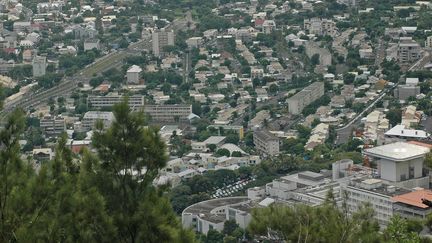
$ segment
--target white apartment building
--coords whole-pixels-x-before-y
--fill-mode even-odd
[[[96,108],[112,107],[114,105],[121,102],[126,98],[125,96],[114,93],[110,93],[109,95],[103,96],[89,95],[87,99],[87,102],[91,107]],[[138,109],[144,106],[144,96],[140,95],[133,95],[127,97],[128,99],[128,103],[130,108],[134,109]]]
[[[38,77],[42,76],[46,74],[47,62],[47,61],[46,57],[42,56],[35,56],[33,59],[32,65],[33,69],[33,77]]]
[[[141,67],[140,67],[136,65],[132,65],[127,71],[127,75],[126,73],[127,79],[127,83],[130,84],[139,84],[140,78],[141,73],[142,71]]]
[[[253,139],[255,147],[258,151],[266,155],[271,156],[275,156],[279,154],[280,153],[279,148],[279,139],[275,136],[269,132],[265,130],[258,130],[253,132]]]
[[[101,121],[103,125],[104,129],[106,129],[110,127],[112,123],[115,119],[114,114],[111,112],[94,111],[90,111],[85,113],[83,118],[82,121],[82,127],[85,131],[89,131],[95,128],[95,125],[97,121]]]
[[[411,38],[407,38],[405,39],[401,39],[398,45],[398,52],[397,50],[398,61],[403,63],[407,63],[417,61],[421,56],[421,52],[420,54],[421,49],[420,45],[414,40],[410,39]]]
[[[152,46],[153,54],[157,56],[160,56],[163,52],[163,48],[166,46],[172,46],[174,45],[175,35],[173,31],[168,31],[164,29],[162,29],[156,31],[152,33]]]
[[[425,42],[425,47],[427,47],[431,48],[432,46],[432,36],[428,36]]]
[[[316,127],[312,129],[311,135],[305,145],[305,149],[308,150],[312,150],[317,146],[321,144],[324,144],[329,135],[329,124],[321,123],[316,126]]]
[[[40,127],[46,136],[49,137],[59,136],[61,134],[66,131],[66,123],[64,117],[58,116],[44,116],[40,121]]]
[[[191,116],[192,112],[192,106],[190,105],[145,105],[144,110],[144,112],[150,116],[151,121],[170,122],[174,122],[187,121],[190,114]]]
[[[289,108],[289,112],[292,114],[297,115],[301,114],[302,110],[307,106],[324,95],[324,83],[322,82],[315,82],[310,85],[287,100]]]
[[[305,19],[304,22],[304,29],[308,31],[310,34],[319,35],[325,35],[334,36],[337,32],[336,24],[334,21],[326,19],[316,18],[313,18],[309,19]]]
[[[393,202],[392,198],[400,194],[404,194],[411,191],[390,185],[385,185],[381,179],[356,179],[348,182],[348,184],[341,186],[341,196],[346,198],[346,202],[349,210],[352,214],[357,211],[367,203],[373,208],[375,212],[374,216],[380,225],[384,226],[388,224],[393,215]]]

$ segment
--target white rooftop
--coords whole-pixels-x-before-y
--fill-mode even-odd
[[[428,133],[422,130],[407,129],[406,130],[405,125],[397,125],[392,128],[385,133],[386,136],[397,136],[401,137],[420,138],[426,138],[430,135]]]
[[[364,154],[374,157],[386,159],[393,161],[405,161],[417,158],[422,157],[429,152],[428,148],[404,142],[395,142],[397,143],[388,144],[364,150]]]

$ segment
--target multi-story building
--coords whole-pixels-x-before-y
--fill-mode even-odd
[[[144,110],[144,112],[150,116],[151,121],[172,122],[176,122],[187,121],[189,116],[192,114],[192,106],[190,105],[145,105]]]
[[[173,31],[169,31],[164,29],[162,29],[152,33],[152,46],[153,54],[157,56],[160,56],[163,52],[163,48],[166,46],[170,46],[174,45],[175,35]]]
[[[38,77],[42,76],[46,74],[47,62],[46,57],[42,56],[35,56],[33,59],[32,65],[33,69],[33,77]]]
[[[416,106],[412,105],[408,105],[410,106],[405,107],[402,112],[402,119],[401,124],[408,128],[417,126],[420,122],[422,117],[422,114],[419,110],[418,112]]]
[[[395,142],[397,143],[388,144],[363,150],[364,155],[368,158],[376,162],[378,171],[380,178],[387,181],[393,185],[406,188],[413,188],[418,187],[429,188],[429,176],[425,175],[423,168],[425,155],[429,152],[429,149],[425,147],[405,142]]]
[[[289,112],[292,114],[296,115],[301,114],[302,110],[307,106],[324,95],[324,83],[322,82],[315,82],[310,85],[287,100],[289,108]]]
[[[408,63],[416,61],[421,58],[421,52],[420,54],[421,49],[420,45],[414,40],[410,38],[403,38],[405,39],[401,39],[398,45],[398,50],[397,54],[398,58],[398,61],[402,63]]]
[[[100,41],[97,39],[88,39],[84,41],[84,51],[96,49],[97,50],[101,49],[100,48]]]
[[[432,36],[428,36],[425,42],[425,47],[427,47],[431,48],[432,46]]]
[[[44,116],[40,121],[40,127],[44,133],[47,137],[59,136],[61,134],[66,131],[66,125],[65,120],[63,117],[59,116]]]
[[[115,93],[111,93],[105,96],[98,96],[92,95],[88,96],[87,101],[90,106],[94,108],[98,108],[111,107],[118,103],[122,102],[126,97],[126,96],[120,95]],[[143,107],[144,105],[144,96],[140,95],[133,95],[127,97],[128,100],[128,104],[130,108],[134,109],[138,109]]]
[[[21,32],[30,32],[31,30],[31,22],[21,22],[17,21],[13,23],[13,28],[14,32],[18,33]]]
[[[140,67],[136,65],[132,65],[127,71],[127,75],[126,73],[127,79],[127,83],[130,84],[138,84],[141,78],[140,76],[142,71],[141,67]]]
[[[271,20],[266,20],[263,22],[262,29],[263,33],[268,34],[269,34],[274,30],[276,29],[276,25],[275,21]]]
[[[310,34],[319,35],[326,35],[333,36],[337,33],[336,24],[334,21],[326,19],[316,18],[312,18],[310,19],[305,19],[304,22],[304,29],[308,31],[309,31]]]
[[[388,224],[393,215],[393,202],[392,197],[410,192],[409,190],[385,184],[381,179],[372,179],[374,178],[366,179],[361,178],[359,179],[350,180],[346,185],[341,184],[341,195],[346,198],[346,203],[350,212],[353,213],[357,211],[367,203],[373,208],[375,212],[374,216],[380,225],[384,225]]]
[[[253,132],[253,141],[256,149],[260,152],[266,155],[271,156],[275,156],[279,154],[280,153],[279,148],[279,139],[275,136],[269,132],[265,130],[258,130]]]
[[[104,129],[106,129],[110,127],[112,123],[115,119],[114,114],[111,112],[94,111],[90,111],[85,113],[83,118],[82,121],[82,127],[85,131],[89,131],[95,128],[96,123],[97,121],[101,121],[103,125]]]
[[[308,140],[305,146],[305,149],[308,150],[312,150],[317,146],[321,144],[324,144],[329,135],[329,125],[324,123],[320,123],[312,130],[311,135]]]

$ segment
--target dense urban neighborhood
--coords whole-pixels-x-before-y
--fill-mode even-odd
[[[432,1],[405,0],[94,0],[0,0],[0,242],[201,242],[205,243],[264,242],[386,242],[397,243],[432,242]]]

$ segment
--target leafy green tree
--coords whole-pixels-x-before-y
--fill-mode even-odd
[[[219,149],[216,151],[216,155],[219,156],[225,156],[229,157],[230,155],[230,153],[228,149],[221,148],[223,149]]]
[[[384,232],[384,234],[385,242],[394,243],[414,243],[421,242],[421,241],[420,237],[417,232],[415,232],[409,231],[407,221],[399,216],[400,215],[396,215],[391,218],[391,219],[389,224]]]

